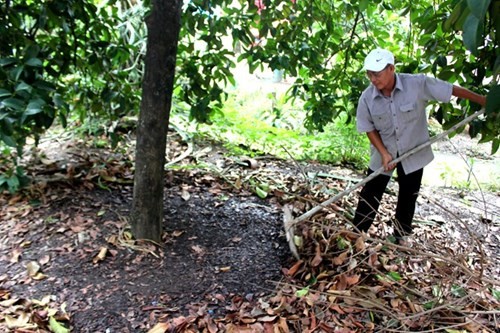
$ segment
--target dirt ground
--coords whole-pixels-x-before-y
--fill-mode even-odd
[[[44,162],[41,170],[53,170],[52,178],[39,176],[40,183],[21,195],[3,194],[0,198],[0,297],[4,329],[17,332],[49,332],[48,318],[52,317],[73,332],[105,333],[118,332],[148,332],[157,322],[186,316],[200,308],[214,318],[225,318],[238,302],[260,303],[264,297],[275,294],[287,271],[296,261],[290,253],[283,227],[283,204],[301,198],[314,189],[325,185],[345,187],[361,177],[360,173],[339,167],[303,164],[300,170],[293,162],[270,159],[258,159],[258,167],[254,169],[239,160],[214,150],[205,160],[224,167],[215,173],[199,169],[171,170],[166,173],[164,202],[165,220],[162,245],[133,241],[126,221],[132,204],[131,175],[121,159],[116,157],[105,169],[96,167],[97,153],[87,155],[71,167],[63,166],[62,161]],[[500,193],[463,192],[458,190],[426,187],[422,192],[417,213],[416,239],[423,242],[430,237],[429,228],[439,228],[444,235],[443,242],[464,242],[464,230],[460,225],[451,223],[450,215],[468,222],[472,232],[483,237],[486,252],[492,262],[500,262],[499,235]],[[252,186],[238,186],[250,178],[256,181],[276,183],[273,194],[262,200],[252,190]],[[394,198],[390,195],[388,203],[382,207],[380,221],[386,220],[394,206]],[[312,180],[303,179],[304,171],[336,176]],[[382,237],[388,234],[385,223],[377,223],[372,233]],[[499,265],[488,266],[488,276],[500,276]],[[355,200],[353,196],[343,208],[351,214]],[[77,144],[61,147],[82,154]],[[107,174],[103,170],[115,170]]]
[[[151,310],[160,309],[165,312],[184,313],[188,304],[206,302],[216,312],[222,311],[227,301],[237,294],[251,299],[276,288],[271,281],[279,281],[281,268],[289,262],[289,256],[282,232],[280,212],[267,202],[246,194],[235,194],[223,191],[212,193],[210,185],[191,188],[189,201],[179,197],[180,186],[190,185],[188,175],[174,176],[174,183],[167,184],[165,192],[165,242],[162,247],[147,246],[141,251],[128,246],[126,242],[109,240],[114,237],[121,238],[126,230],[125,218],[130,211],[132,200],[132,188],[128,186],[108,191],[64,188],[53,191],[45,203],[27,208],[3,202],[2,223],[0,227],[2,240],[0,278],[3,288],[22,299],[40,299],[51,294],[59,304],[66,303],[74,332],[143,332],[149,324]],[[40,270],[47,277],[39,280],[26,275],[26,264],[45,261]],[[102,247],[110,251],[102,261],[93,261]]]

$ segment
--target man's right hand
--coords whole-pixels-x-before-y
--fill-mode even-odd
[[[396,164],[390,164],[393,159],[393,158],[386,148],[383,142],[382,141],[378,131],[374,130],[375,131],[367,132],[367,135],[369,139],[369,140],[376,149],[378,150],[381,155],[382,159],[382,163],[385,171],[389,171],[393,170],[396,166]]]
[[[382,154],[381,153],[382,159],[382,161],[384,168],[385,171],[389,171],[393,170],[396,166],[396,164],[392,163],[393,158],[386,150],[386,153]]]

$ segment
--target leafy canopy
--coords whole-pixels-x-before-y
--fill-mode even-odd
[[[183,24],[178,52],[178,76],[174,101],[189,106],[191,119],[208,123],[216,113],[221,113],[228,86],[236,84],[231,70],[238,61],[247,63],[251,72],[261,67],[280,70],[296,79],[289,93],[289,99],[303,101],[306,129],[322,130],[325,125],[342,116],[353,122],[358,97],[369,82],[361,70],[363,60],[368,52],[376,46],[389,49],[396,54],[399,72],[424,72],[488,96],[486,117],[474,121],[469,128],[471,136],[481,135],[482,142],[493,141],[493,152],[499,148],[500,100],[499,76],[500,0],[418,0],[410,1],[388,0],[363,1],[243,0],[191,0],[184,3]],[[138,113],[146,34],[144,20],[149,4],[138,1],[98,0],[12,0],[0,3],[0,141],[12,148],[13,168],[1,170],[0,187],[17,188],[25,174],[16,164],[28,137],[39,138],[57,119],[64,127],[70,115],[82,124],[97,118],[116,144],[119,136],[110,125],[122,116]],[[480,107],[460,100],[458,105],[446,104],[434,107],[432,114],[446,129]]]
[[[375,47],[387,48],[396,55],[399,71],[410,73],[421,72],[463,86],[481,94],[488,94],[487,117],[473,122],[470,127],[471,137],[481,133],[483,142],[493,141],[493,151],[497,151],[499,143],[499,103],[498,84],[500,69],[500,59],[497,55],[500,36],[500,1],[467,0],[453,1],[332,1],[293,1],[289,0],[255,1],[189,1],[185,14],[183,48],[181,53],[180,73],[183,99],[191,105],[191,117],[207,122],[219,105],[211,105],[209,96],[221,96],[221,86],[230,76],[223,71],[232,66],[232,59],[224,46],[224,37],[230,33],[234,53],[238,61],[246,61],[251,72],[260,67],[281,70],[297,79],[290,92],[290,98],[304,100],[304,110],[308,114],[304,125],[311,130],[322,130],[324,126],[344,113],[353,121],[358,97],[369,83],[361,69],[366,54]],[[481,108],[460,100],[458,105],[448,104],[435,107],[432,114],[447,129],[467,115]],[[183,71],[185,62],[190,63],[194,50],[196,63],[190,72]],[[196,50],[198,40],[204,41],[203,49]],[[224,57],[214,57],[221,49]]]

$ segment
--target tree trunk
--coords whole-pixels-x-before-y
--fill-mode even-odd
[[[164,167],[165,161],[166,138],[169,120],[173,89],[177,49],[180,28],[182,0],[152,0],[152,9],[146,20],[148,30],[147,49],[145,60],[145,72],[142,85],[142,97],[137,134],[133,203],[131,218],[132,231],[136,239],[147,239],[157,241],[161,239],[163,216]]]

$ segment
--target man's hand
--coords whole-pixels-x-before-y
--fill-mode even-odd
[[[390,164],[393,159],[392,155],[390,154],[383,143],[379,134],[378,131],[374,130],[375,131],[367,132],[367,135],[370,141],[373,145],[379,152],[382,158],[382,163],[385,171],[389,171],[393,170],[396,166],[396,164]]]
[[[389,171],[393,170],[396,166],[396,164],[392,163],[393,158],[386,150],[386,153],[382,154],[382,161],[384,168],[385,171]]]

